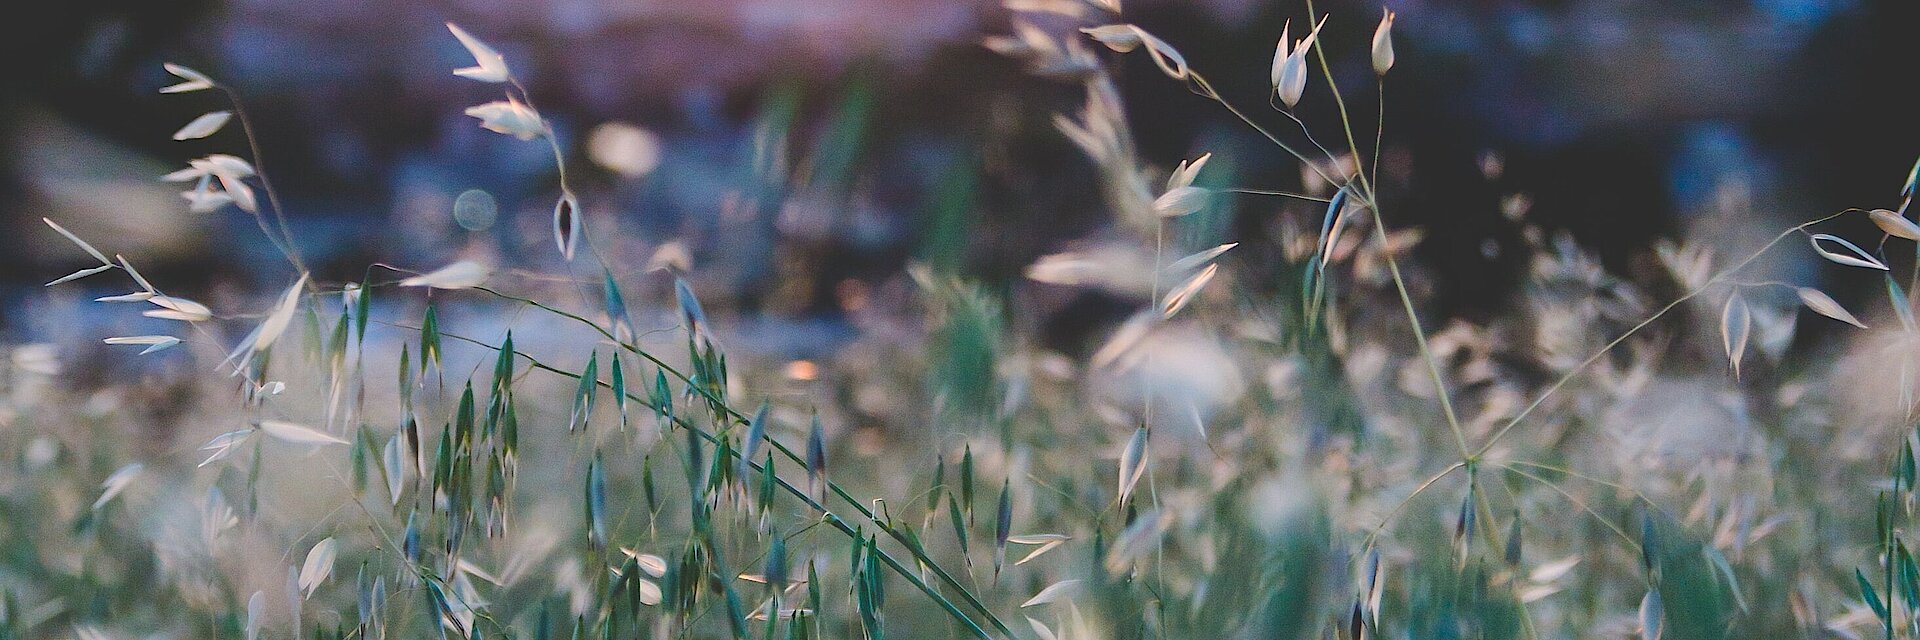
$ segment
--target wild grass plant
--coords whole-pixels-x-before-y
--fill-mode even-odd
[[[1897,210],[1852,208],[1812,219],[1732,258],[1687,243],[1661,246],[1657,282],[1632,282],[1528,218],[1523,193],[1507,201],[1530,258],[1518,314],[1436,326],[1412,250],[1420,231],[1392,228],[1381,197],[1401,176],[1381,172],[1385,119],[1349,113],[1320,30],[1360,28],[1305,5],[1300,25],[1283,25],[1263,108],[1233,104],[1175,49],[1104,2],[1014,2],[1013,32],[985,44],[1085,93],[1083,107],[1053,123],[1097,168],[1112,228],[1033,263],[1013,293],[972,277],[951,257],[910,265],[897,280],[916,291],[912,339],[866,338],[824,363],[768,363],[730,347],[747,325],[705,311],[698,270],[624,265],[624,242],[572,186],[560,139],[506,59],[472,33],[447,25],[476,63],[453,72],[501,93],[466,112],[488,129],[553,151],[552,258],[512,267],[470,258],[429,269],[376,263],[355,281],[325,281],[307,269],[236,91],[183,66],[166,93],[225,92],[230,106],[189,122],[174,139],[204,139],[236,124],[247,148],[198,158],[164,179],[183,183],[189,209],[250,216],[287,264],[278,294],[222,309],[168,293],[110,245],[46,223],[97,263],[49,284],[73,287],[119,276],[127,293],[99,298],[104,310],[178,322],[174,333],[103,337],[132,358],[178,360],[184,406],[163,417],[137,384],[74,392],[48,344],[7,349],[0,485],[0,637],[465,638],[1161,638],[1916,637],[1920,576],[1908,544],[1915,480],[1913,271],[1896,273],[1920,230],[1905,216],[1916,182],[1910,171]],[[1142,56],[1173,82],[1222,107],[1302,167],[1300,189],[1237,186],[1211,154],[1156,169],[1136,149],[1111,67]],[[1016,302],[1060,287],[1099,287],[1138,306],[1083,359],[1037,347]],[[1862,318],[1813,286],[1756,279],[1752,265],[1799,242],[1850,277],[1882,279],[1888,312]],[[1833,359],[1795,337],[1804,321],[1866,329],[1868,351]],[[1395,63],[1390,12],[1376,25],[1368,60],[1383,96]],[[1312,126],[1294,112],[1303,100],[1330,100],[1341,120]],[[1852,217],[1881,229],[1879,243],[1852,241],[1828,229]],[[1268,206],[1256,225],[1228,226],[1228,198]],[[1868,382],[1845,386],[1849,367],[1870,369]],[[179,430],[157,435],[138,426],[164,420]]]

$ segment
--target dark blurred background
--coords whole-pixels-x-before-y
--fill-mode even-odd
[[[1047,124],[1050,113],[1077,108],[1079,88],[1035,78],[979,45],[982,36],[1007,31],[1009,14],[995,2],[943,0],[255,0],[170,2],[126,0],[47,3],[5,21],[0,99],[0,334],[10,341],[44,339],[67,321],[39,284],[87,264],[37,220],[51,216],[179,289],[280,288],[288,275],[249,218],[235,210],[193,215],[159,175],[210,151],[246,155],[236,128],[191,144],[167,139],[185,121],[226,104],[213,93],[160,96],[169,60],[217,77],[242,93],[303,250],[324,279],[359,279],[371,260],[430,268],[460,253],[547,256],[554,178],[546,148],[481,131],[461,110],[498,97],[497,89],[448,74],[472,62],[441,24],[451,19],[501,50],[567,144],[590,218],[619,228],[617,252],[639,266],[676,240],[702,272],[719,272],[739,310],[792,317],[833,317],[864,287],[932,251],[991,281],[1013,278],[1034,258],[1106,222],[1093,168]],[[1523,271],[1510,258],[1519,239],[1501,214],[1502,198],[1525,193],[1537,223],[1569,231],[1616,269],[1630,273],[1655,238],[1697,236],[1729,223],[1767,232],[1847,206],[1891,206],[1920,146],[1912,96],[1920,2],[1897,0],[1392,0],[1399,57],[1386,89],[1386,205],[1395,222],[1429,229],[1419,254],[1435,272],[1443,314],[1495,314]],[[1258,188],[1299,188],[1299,168],[1216,107],[1167,80],[1142,58],[1120,57],[1126,98],[1148,160],[1163,167],[1205,150],[1231,158],[1235,182]],[[1127,2],[1126,17],[1174,44],[1233,101],[1262,105],[1269,61],[1282,20],[1305,18],[1302,1]],[[1315,7],[1334,16],[1322,38],[1363,128],[1378,106],[1365,51],[1381,5],[1329,0]],[[659,161],[616,172],[592,161],[588,140],[606,123],[640,133]],[[1338,140],[1338,119],[1317,77],[1301,112],[1323,141]],[[455,202],[471,190],[483,190],[495,207],[457,220]],[[962,250],[930,248],[926,238],[959,225],[970,240]],[[770,158],[785,180],[774,195],[758,192]]]

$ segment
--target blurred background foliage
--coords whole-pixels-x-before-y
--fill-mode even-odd
[[[206,287],[255,284],[247,265],[271,254],[237,215],[187,215],[150,176],[188,153],[160,134],[213,104],[160,98],[161,60],[180,61],[227,80],[247,96],[298,233],[322,267],[347,277],[371,256],[441,256],[475,243],[510,252],[538,243],[552,184],[542,149],[487,135],[462,121],[474,90],[442,72],[462,54],[431,27],[455,19],[495,42],[518,64],[577,156],[596,127],[612,121],[642,126],[660,161],[629,175],[599,171],[589,209],[646,239],[683,239],[704,268],[732,271],[728,296],[748,310],[832,322],[847,284],[875,280],[915,256],[998,281],[1106,219],[1087,165],[1045,119],[1080,98],[1073,88],[1028,77],[977,43],[1006,27],[1007,12],[991,1],[875,0],[416,2],[241,0],[233,2],[77,2],[45,7],[7,25],[3,46],[14,69],[0,78],[0,225],[17,230],[0,239],[7,330],[17,339],[46,338],[38,274],[59,269],[36,219],[47,215],[106,232]],[[1441,314],[1497,314],[1518,282],[1516,231],[1500,221],[1502,195],[1527,193],[1536,223],[1570,230],[1618,272],[1645,269],[1648,243],[1730,217],[1772,228],[1830,204],[1884,197],[1920,136],[1906,100],[1920,8],[1904,0],[1433,0],[1399,1],[1401,62],[1387,102],[1388,211],[1429,234],[1418,252],[1435,269]],[[1277,25],[1304,7],[1253,0],[1161,2],[1129,2],[1128,17],[1174,43],[1233,100],[1257,105]],[[1155,165],[1213,149],[1232,159],[1241,182],[1278,189],[1298,185],[1295,166],[1195,96],[1167,89],[1150,65],[1130,64],[1123,84],[1142,150]],[[1093,295],[1046,304],[1053,339],[1071,341],[1117,308]],[[1324,35],[1331,50],[1364,50],[1373,3],[1329,1],[1321,10],[1353,18]],[[448,214],[466,189],[488,191],[499,212],[491,227],[467,231]],[[803,161],[780,179],[751,184],[773,138]],[[1352,81],[1355,113],[1374,112],[1363,61],[1350,58],[1335,72]],[[1308,122],[1334,122],[1331,102],[1310,99],[1301,109]],[[1495,157],[1505,168],[1494,181],[1482,170]]]
[[[257,125],[263,154],[318,282],[360,281],[373,261],[430,269],[462,256],[527,267],[500,278],[563,298],[559,303],[597,308],[597,274],[570,273],[553,255],[547,231],[556,192],[551,157],[533,145],[477,129],[461,109],[493,95],[449,74],[468,55],[439,26],[452,19],[494,44],[526,79],[572,166],[572,180],[645,335],[674,324],[672,273],[685,274],[723,325],[728,357],[753,391],[776,403],[789,440],[808,409],[826,413],[833,455],[864,496],[917,497],[930,460],[956,465],[956,446],[1000,438],[982,476],[1009,481],[1023,524],[1078,535],[1067,569],[1020,572],[990,603],[1002,612],[1064,575],[1088,575],[1086,607],[1116,625],[1156,618],[1176,637],[1306,634],[1344,607],[1356,543],[1411,485],[1454,461],[1389,303],[1374,248],[1356,250],[1347,337],[1301,331],[1299,238],[1286,226],[1318,212],[1240,198],[1180,220],[1168,243],[1181,253],[1234,240],[1237,315],[1201,315],[1154,336],[1154,369],[1118,382],[1076,370],[1138,307],[1142,292],[1029,284],[1022,276],[1037,258],[1071,246],[1095,249],[1116,230],[1099,169],[1052,124],[1052,116],[1079,110],[1086,93],[1031,75],[980,45],[1010,17],[997,3],[934,0],[543,0],[445,3],[253,0],[228,3],[68,3],[7,24],[0,96],[0,343],[58,343],[59,364],[42,344],[9,350],[10,372],[78,399],[26,420],[59,438],[21,436],[20,469],[78,469],[71,484],[33,473],[10,485],[9,539],[47,541],[50,549],[9,548],[51,591],[99,594],[58,614],[82,622],[138,614],[170,619],[154,602],[195,601],[229,618],[182,623],[232,631],[240,622],[230,603],[260,576],[232,576],[231,593],[169,593],[142,601],[145,566],[192,554],[140,546],[92,530],[90,497],[118,461],[167,459],[202,441],[231,390],[195,379],[188,358],[105,361],[98,337],[152,332],[153,321],[82,304],[91,296],[123,292],[91,281],[52,291],[39,286],[81,265],[81,256],[36,220],[54,217],[83,236],[137,257],[173,291],[223,309],[294,279],[242,213],[192,214],[155,178],[181,161],[243,140],[230,129],[205,141],[176,144],[165,133],[206,109],[225,108],[211,96],[157,97],[173,60],[211,73],[240,91]],[[1477,442],[1516,406],[1693,279],[1660,240],[1740,256],[1778,230],[1844,206],[1887,206],[1920,142],[1908,101],[1920,5],[1910,0],[1395,0],[1399,62],[1387,91],[1380,205],[1394,229],[1422,229],[1405,262]],[[1565,392],[1504,468],[1446,467],[1452,476],[1387,534],[1387,562],[1399,569],[1389,607],[1412,637],[1528,637],[1530,619],[1558,625],[1545,636],[1626,635],[1635,628],[1622,615],[1656,585],[1675,637],[1872,627],[1843,567],[1868,566],[1864,478],[1879,478],[1892,423],[1886,408],[1845,410],[1892,361],[1781,358],[1782,344],[1741,383],[1727,382],[1710,319],[1717,309],[1681,309],[1692,330],[1665,330]],[[1154,168],[1213,151],[1205,185],[1305,191],[1300,167],[1137,56],[1111,56],[1142,161]],[[1238,0],[1128,3],[1126,18],[1175,44],[1231,101],[1262,103],[1273,39],[1304,5]],[[1147,393],[1190,402],[1155,435],[1165,503],[1110,513],[1114,455]],[[578,371],[595,336],[553,320],[530,328],[497,300],[447,303],[441,321],[463,333],[491,337],[514,325],[522,346]],[[1146,540],[1187,610],[1148,612],[1138,584],[1101,570],[1107,546]],[[289,522],[327,499],[304,495],[298,479],[268,480],[267,494],[290,503],[246,551],[275,572],[307,541]],[[584,459],[556,445],[525,483],[568,497],[527,520],[571,523]],[[1341,18],[1322,35],[1330,52],[1363,52],[1380,6],[1332,0],[1319,8]],[[1363,56],[1335,55],[1333,72],[1362,121],[1376,111]],[[1815,283],[1831,271],[1805,252],[1777,252],[1754,277]],[[411,338],[412,299],[382,300],[384,346]],[[1335,111],[1316,91],[1301,115],[1329,140]],[[1880,289],[1868,278],[1825,283],[1849,307]],[[449,344],[450,372],[491,355],[470,344]],[[1727,592],[1721,548],[1738,564],[1745,593]],[[1529,530],[1526,562],[1496,543]],[[616,460],[614,484],[632,486],[632,460]],[[903,618],[905,629],[937,628],[933,613]],[[1630,489],[1577,474],[1633,475]],[[529,384],[558,406],[564,385]],[[551,431],[556,405],[529,410]],[[254,490],[227,469],[213,483]],[[154,588],[187,589],[193,580],[156,580]],[[1835,232],[1870,232],[1857,216]]]

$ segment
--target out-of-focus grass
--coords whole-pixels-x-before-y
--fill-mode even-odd
[[[1054,123],[1096,166],[1114,221],[1096,235],[1036,262],[1018,283],[990,283],[965,271],[978,175],[958,168],[929,209],[922,259],[882,284],[904,294],[887,310],[861,292],[863,335],[820,361],[774,362],[736,345],[755,336],[683,256],[630,266],[584,191],[569,184],[565,152],[505,58],[455,27],[477,65],[457,72],[505,94],[468,112],[496,132],[551,146],[559,179],[552,231],[559,261],[507,266],[477,255],[425,273],[377,264],[356,282],[319,281],[306,271],[235,95],[231,124],[247,135],[246,155],[207,155],[175,175],[193,206],[250,216],[298,274],[283,294],[216,311],[148,281],[105,239],[60,232],[98,263],[74,279],[119,279],[130,293],[100,303],[178,323],[173,334],[112,337],[129,358],[182,362],[173,375],[81,388],[51,345],[8,346],[0,418],[0,637],[804,637],[1160,638],[1913,637],[1920,579],[1905,541],[1913,507],[1915,334],[1905,247],[1920,235],[1900,210],[1847,209],[1787,230],[1746,254],[1719,257],[1690,246],[1662,246],[1658,281],[1631,282],[1510,210],[1531,255],[1517,311],[1476,323],[1434,321],[1411,254],[1419,230],[1389,228],[1378,195],[1407,177],[1377,174],[1363,115],[1303,124],[1287,110],[1337,77],[1319,46],[1296,40],[1276,62],[1274,114],[1229,103],[1167,43],[1115,19],[1116,5],[1023,11],[1012,36],[987,43],[1044,75],[1085,87],[1086,106]],[[1297,193],[1235,184],[1231,158],[1195,157],[1167,171],[1141,160],[1099,44],[1150,62],[1302,162],[1306,186]],[[776,100],[735,204],[765,220],[783,205],[830,206],[853,182],[870,94],[856,90],[809,156],[790,158],[791,101]],[[1079,356],[1040,345],[1019,300],[1093,287],[1138,309]],[[1883,279],[1887,313],[1859,313],[1804,285],[1745,279],[1743,268],[1801,241],[1854,277]],[[1870,326],[1845,358],[1794,338],[1803,324]],[[1885,234],[1878,244],[1826,236],[1818,226],[1840,217],[1869,217]],[[1390,30],[1382,25],[1372,55],[1383,84],[1391,79]],[[172,68],[184,91],[226,90],[191,70]],[[1231,197],[1262,213],[1242,224],[1222,212]],[[776,248],[751,239],[729,249],[771,257]]]

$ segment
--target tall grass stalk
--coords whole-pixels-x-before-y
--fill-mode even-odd
[[[477,64],[453,72],[499,91],[467,112],[488,130],[548,147],[558,195],[551,223],[561,278],[461,259],[431,271],[375,262],[358,282],[319,282],[304,262],[237,91],[172,64],[176,93],[218,89],[232,103],[250,158],[211,154],[170,175],[194,210],[243,209],[298,278],[262,311],[220,311],[171,293],[51,219],[49,226],[98,262],[49,285],[119,272],[134,290],[101,298],[183,326],[173,335],[112,336],[106,344],[156,359],[204,349],[227,355],[203,386],[238,400],[192,414],[217,430],[191,469],[173,442],[143,452],[116,431],[118,391],[83,401],[55,384],[45,350],[18,346],[0,361],[0,442],[19,452],[0,481],[0,543],[19,551],[0,561],[0,640],[66,633],[93,639],[123,620],[188,637],[672,637],[789,638],[965,635],[986,640],[1587,636],[1762,637],[1814,626],[1915,638],[1920,576],[1905,542],[1914,502],[1913,401],[1904,390],[1894,410],[1903,439],[1874,507],[1873,544],[1850,546],[1880,564],[1848,571],[1826,564],[1833,527],[1865,528],[1866,514],[1816,482],[1828,474],[1773,450],[1711,442],[1739,455],[1677,469],[1595,446],[1639,444],[1605,408],[1660,401],[1651,365],[1598,366],[1688,304],[1728,293],[1718,312],[1730,379],[1688,378],[1780,402],[1752,431],[1793,458],[1807,430],[1832,427],[1798,382],[1739,376],[1742,360],[1786,378],[1776,316],[1804,311],[1864,329],[1863,320],[1819,289],[1741,276],[1788,237],[1805,235],[1818,259],[1881,276],[1907,339],[1920,333],[1885,246],[1919,237],[1901,212],[1853,208],[1798,224],[1723,267],[1684,249],[1660,254],[1683,293],[1657,308],[1518,215],[1541,282],[1566,273],[1589,310],[1609,294],[1625,309],[1556,318],[1551,286],[1522,292],[1546,325],[1575,328],[1509,346],[1473,326],[1426,320],[1380,205],[1391,12],[1375,35],[1378,112],[1369,154],[1317,33],[1280,47],[1268,103],[1301,130],[1297,137],[1240,110],[1168,43],[1132,23],[1095,25],[1061,35],[1024,18],[987,44],[1085,92],[1085,105],[1054,125],[1093,161],[1117,231],[1087,242],[1113,248],[1046,255],[1026,275],[1045,286],[1103,286],[1137,309],[1083,362],[1012,335],[998,288],[972,281],[958,249],[905,271],[928,305],[927,344],[862,346],[870,360],[825,371],[811,360],[774,373],[752,353],[731,351],[684,268],[669,270],[672,330],[640,332],[627,304],[614,224],[592,219],[593,181],[570,172],[560,134],[502,55],[460,27],[447,27]],[[1303,192],[1234,186],[1209,152],[1157,172],[1136,147],[1117,84],[1088,43],[1144,54],[1162,74],[1210,101],[1302,165]],[[1213,199],[1222,193],[1276,198],[1270,271],[1237,258]],[[1322,145],[1279,80],[1284,62],[1305,75],[1306,51],[1309,46],[1339,118],[1345,152]],[[744,188],[760,214],[778,209],[792,115],[772,106]],[[1888,231],[1878,246],[1810,230],[1858,212]],[[392,395],[369,394],[370,365],[397,361]],[[1807,495],[1810,527],[1784,515],[1780,495]],[[1545,384],[1502,372],[1501,359],[1537,364]],[[552,344],[571,335],[589,344],[575,367]],[[214,112],[175,136],[210,136],[227,118]],[[1524,443],[1509,438],[1524,420],[1560,428]],[[1098,0],[1078,14],[1091,21],[1121,15],[1119,3]],[[889,434],[874,423],[934,423],[928,434]],[[1829,623],[1811,589],[1853,612]],[[1596,414],[1543,417],[1551,398]],[[819,151],[833,167],[852,167],[853,148]],[[573,261],[582,244],[599,273],[582,276]],[[1427,445],[1445,437],[1458,449],[1435,460]],[[1398,310],[1368,313],[1389,286]],[[572,289],[579,307],[546,299],[552,289]],[[504,326],[469,330],[475,309]],[[934,461],[894,450],[929,444]],[[1433,496],[1460,486],[1458,509]],[[245,324],[252,332],[228,341],[222,328]],[[885,597],[902,580],[910,599]],[[45,420],[62,429],[15,430]]]

